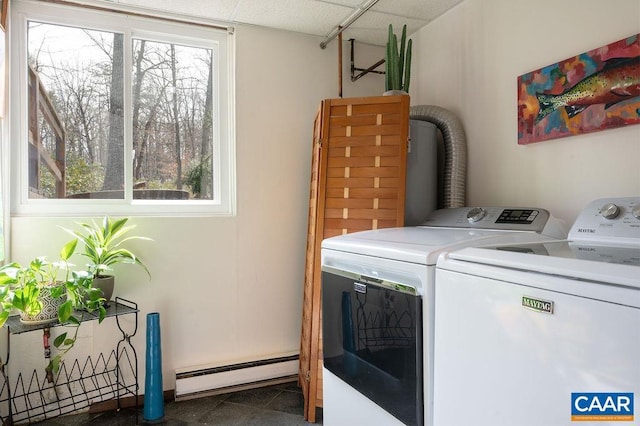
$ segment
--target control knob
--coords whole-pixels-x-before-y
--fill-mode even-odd
[[[475,223],[479,221],[485,217],[486,215],[486,210],[480,207],[475,207],[470,210],[467,214],[467,219],[469,223]]]
[[[620,207],[613,203],[607,203],[600,209],[601,215],[602,213],[603,218],[608,220],[615,219],[620,213]]]
[[[632,214],[636,219],[640,220],[640,205],[637,205],[632,208]]]

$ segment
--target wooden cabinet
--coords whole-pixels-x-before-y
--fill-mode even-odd
[[[313,143],[304,289],[299,378],[305,399],[304,416],[310,422],[316,422],[316,407],[322,407],[322,329],[321,294],[321,242],[325,238],[357,231],[402,226],[404,221],[406,167],[409,120],[409,95],[399,96],[329,99],[322,101],[314,120]]]

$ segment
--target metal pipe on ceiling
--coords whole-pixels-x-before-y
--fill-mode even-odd
[[[320,43],[320,48],[325,49],[328,43],[340,34],[348,27],[378,2],[380,0],[368,0],[358,7],[344,22],[340,24],[326,37],[324,41]]]

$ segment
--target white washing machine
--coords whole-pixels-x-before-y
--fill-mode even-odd
[[[567,238],[563,226],[543,208],[465,208],[435,210],[422,226],[364,231],[326,239],[322,242],[322,312],[323,334],[323,425],[431,425],[432,410],[433,326],[433,283],[437,256],[446,250],[482,243],[497,242],[544,241]]]
[[[640,197],[595,200],[579,214],[566,241],[528,244],[499,244],[481,248],[467,248],[445,254],[438,260],[435,283],[434,424],[438,426],[513,426],[570,425],[576,422],[598,422],[590,424],[640,425],[640,275]]]

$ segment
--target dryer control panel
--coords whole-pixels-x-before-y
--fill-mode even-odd
[[[581,212],[574,223],[569,233],[569,240],[621,244],[640,244],[640,197],[633,197],[605,198],[595,200],[587,205]]]
[[[541,233],[552,219],[548,211],[540,208],[502,207],[460,207],[437,210],[433,212],[421,226],[459,228],[514,231],[529,231]]]

